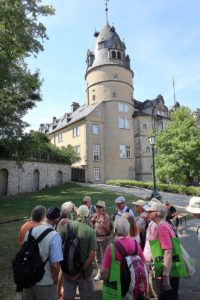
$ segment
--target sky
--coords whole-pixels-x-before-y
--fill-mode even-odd
[[[175,91],[176,99],[181,105],[188,106],[192,111],[200,106],[200,0],[108,0],[108,21],[110,25],[114,25],[117,33],[126,45],[126,52],[131,60],[131,67],[134,73],[133,83],[134,87],[134,98],[140,101],[148,99],[155,99],[160,93],[164,98],[165,104],[169,107],[174,104],[173,77],[175,81]],[[88,49],[93,50],[95,41],[94,32],[102,29],[106,23],[105,8],[105,0],[43,0],[42,3],[52,5],[56,10],[55,15],[42,18],[42,23],[46,26],[49,40],[44,42],[44,51],[39,53],[38,58],[28,58],[28,67],[33,71],[39,69],[43,84],[41,90],[43,100],[23,118],[30,124],[29,129],[38,130],[40,124],[52,122],[53,115],[58,118],[71,111],[71,103],[75,101],[85,105],[85,95],[86,85],[85,81],[86,63],[86,54]]]

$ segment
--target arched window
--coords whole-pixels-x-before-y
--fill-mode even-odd
[[[0,196],[5,196],[7,195],[8,183],[8,174],[9,174],[7,169],[4,168],[0,170]]]
[[[115,59],[116,59],[116,52],[114,51],[112,51],[112,58]]]
[[[121,60],[121,52],[118,51],[117,54],[117,59]]]
[[[35,169],[37,170],[34,170],[33,175],[33,191],[38,191],[39,190],[40,176],[39,170]]]
[[[56,183],[57,185],[61,185],[63,182],[63,175],[62,171],[58,171],[57,174]]]

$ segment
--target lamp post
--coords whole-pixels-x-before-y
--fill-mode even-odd
[[[153,197],[159,199],[161,199],[161,197],[157,190],[156,182],[155,165],[155,146],[156,140],[155,135],[151,135],[153,136],[149,136],[149,141],[152,148],[152,154],[153,170],[153,190],[151,196],[152,199]]]

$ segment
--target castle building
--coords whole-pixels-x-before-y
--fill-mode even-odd
[[[85,169],[85,181],[90,182],[104,182],[109,179],[133,179],[147,181],[152,179],[152,154],[148,139],[148,135],[153,131],[161,129],[165,127],[169,120],[169,116],[168,109],[165,105],[163,97],[160,94],[155,100],[148,100],[141,102],[134,99],[134,86],[133,82],[134,74],[130,65],[130,59],[126,52],[125,44],[120,38],[116,31],[114,26],[109,26],[108,21],[101,31],[94,34],[96,39],[94,51],[88,50],[86,62],[87,66],[85,76],[86,86],[85,105],[81,106],[76,102],[72,103],[71,112],[58,119],[53,117],[53,123],[41,124],[39,130],[48,134],[49,138],[54,145],[61,147],[71,144],[80,156],[81,160],[74,166]]]

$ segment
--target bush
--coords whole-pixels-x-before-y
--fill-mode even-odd
[[[189,186],[175,185],[163,184],[158,182],[157,185],[157,189],[160,191],[174,193],[190,195],[196,196],[200,196],[200,187]],[[144,188],[152,190],[153,188],[153,182],[145,182],[133,180],[108,180],[107,179],[106,184],[111,185],[127,187],[131,187]]]

